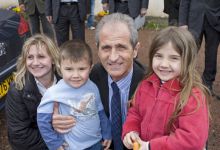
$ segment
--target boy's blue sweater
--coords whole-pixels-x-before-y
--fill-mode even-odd
[[[50,150],[55,150],[61,146],[65,142],[70,146],[66,149],[84,149],[89,147],[95,144],[102,139],[111,139],[111,129],[109,121],[104,112],[99,93],[98,89],[94,83],[89,79],[84,85],[79,88],[74,88],[65,83],[64,80],[60,80],[56,85],[48,89],[42,99],[37,111],[37,120],[40,131],[45,142]],[[60,114],[67,115],[72,115],[76,120],[76,125],[72,128],[70,132],[62,135],[56,132],[53,128],[51,122],[52,122],[53,106],[54,102],[59,102],[59,110]]]

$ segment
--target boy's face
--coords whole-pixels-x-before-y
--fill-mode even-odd
[[[169,43],[163,46],[154,54],[153,59],[152,66],[153,70],[162,81],[167,81],[176,78],[178,78],[180,74],[181,70],[181,57],[173,47],[171,42],[169,42]]]
[[[78,88],[85,84],[89,77],[89,74],[91,70],[91,66],[89,62],[85,59],[84,58],[77,62],[74,62],[70,60],[62,60],[61,63],[61,71],[64,81],[69,85],[75,88]]]

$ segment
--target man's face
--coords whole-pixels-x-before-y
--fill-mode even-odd
[[[130,34],[128,28],[125,24],[121,23],[117,23],[113,24],[106,24],[101,30],[99,34],[99,40],[98,55],[102,64],[107,72],[111,76],[114,81],[117,81],[121,79],[127,75],[130,71],[133,65],[133,60],[137,55],[139,45],[138,43],[134,49],[132,46],[130,40]]]

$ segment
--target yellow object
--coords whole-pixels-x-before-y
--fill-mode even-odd
[[[20,13],[21,11],[20,7],[16,6],[18,7],[13,8],[12,10],[16,12],[16,13]]]
[[[13,80],[14,79],[13,75],[11,75],[8,77],[0,83],[0,99],[7,94],[7,92],[10,86],[10,84]]]
[[[100,17],[102,17],[109,14],[109,12],[107,11],[101,10],[103,11],[98,12],[97,16],[98,15]]]
[[[138,142],[134,142],[133,145],[133,150],[139,150],[139,143]]]

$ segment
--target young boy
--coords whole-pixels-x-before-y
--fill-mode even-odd
[[[60,150],[64,149],[75,150],[73,149],[99,150],[103,149],[101,142],[102,139],[110,145],[111,141],[111,130],[109,120],[104,112],[99,93],[98,89],[94,83],[89,79],[89,74],[92,68],[92,55],[91,48],[85,43],[76,39],[75,41],[68,41],[64,43],[61,47],[60,65],[60,69],[63,79],[59,81],[56,85],[48,89],[43,97],[41,102],[38,108],[38,112],[37,119],[39,128],[43,138],[45,142],[50,150]],[[59,110],[61,114],[66,115],[73,115],[76,120],[76,125],[72,128],[70,132],[62,135],[53,130],[52,123],[53,106],[54,102],[59,102]]]

